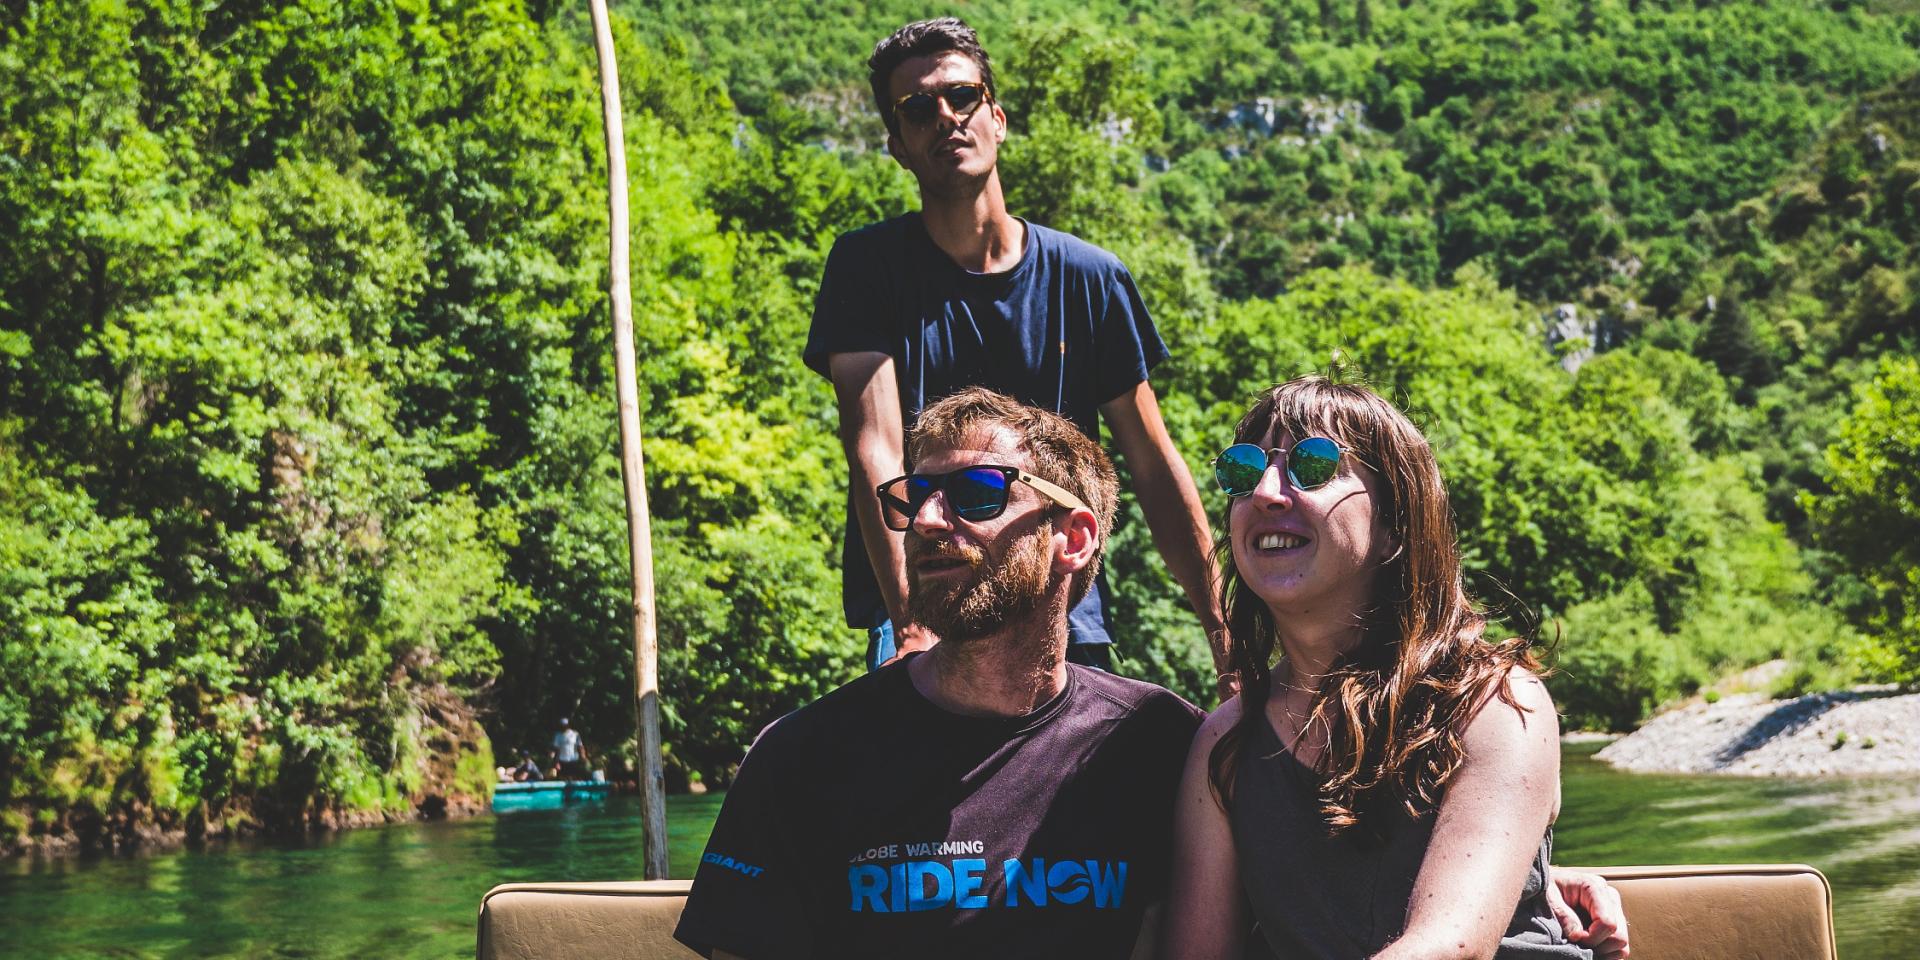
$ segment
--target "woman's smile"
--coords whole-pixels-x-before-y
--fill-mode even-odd
[[[1306,537],[1288,533],[1265,533],[1255,538],[1255,546],[1257,550],[1281,552],[1294,550],[1306,546],[1309,541]]]

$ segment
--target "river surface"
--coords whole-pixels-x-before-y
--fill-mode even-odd
[[[231,843],[145,856],[0,862],[0,957],[21,958],[463,958],[472,956],[477,905],[486,888],[506,881],[634,879],[640,872],[638,803],[628,796],[605,802],[549,811],[349,831],[300,843]],[[1580,864],[1806,862],[1821,868],[1834,884],[1840,956],[1848,960],[1905,960],[1920,940],[1920,780],[1775,780],[1623,774],[1590,759],[1594,746],[1570,746],[1563,771],[1564,808],[1556,834],[1558,862]],[[671,869],[675,876],[690,875],[718,807],[718,796],[669,798]]]

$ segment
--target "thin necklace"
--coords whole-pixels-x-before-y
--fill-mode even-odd
[[[1297,715],[1283,697],[1278,703],[1283,715],[1282,729],[1275,729],[1276,737],[1281,740],[1282,747],[1291,754],[1295,752],[1295,748],[1307,733],[1313,719],[1313,712],[1310,708],[1305,714]],[[1292,727],[1292,737],[1286,737],[1281,731],[1287,727]],[[1282,686],[1295,691],[1305,693],[1306,691],[1283,684]]]

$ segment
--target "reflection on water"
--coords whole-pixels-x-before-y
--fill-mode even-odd
[[[619,796],[605,803],[448,823],[415,824],[349,832],[300,843],[228,845],[142,857],[0,863],[0,957],[247,958],[470,958],[478,899],[494,883],[522,880],[609,880],[638,878],[641,859],[637,801]],[[1772,780],[1621,774],[1590,759],[1594,747],[1584,745],[1566,753],[1563,812],[1556,832],[1557,860],[1568,863],[1808,862],[1825,871],[1836,889],[1836,924],[1841,955],[1848,960],[1892,960],[1909,956],[1920,937],[1920,780]],[[718,807],[718,797],[674,797],[668,801],[673,875],[690,875]]]
[[[534,880],[619,880],[640,878],[642,860],[638,802],[629,796],[601,803],[461,821],[402,825],[346,832],[297,843],[235,843],[151,856],[0,863],[0,957],[251,958],[471,958],[474,947],[474,923],[480,896],[495,883]],[[669,798],[670,868],[675,876],[690,876],[718,808],[718,797]]]
[[[1839,955],[1847,960],[1892,960],[1911,956],[1920,935],[1920,779],[1773,779],[1620,773],[1590,757],[1599,745],[1570,746],[1564,754],[1562,814],[1555,830],[1556,860],[1591,865],[1796,862],[1813,864],[1827,876],[1835,890],[1835,924]]]

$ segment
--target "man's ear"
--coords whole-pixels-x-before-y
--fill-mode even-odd
[[[996,142],[1005,142],[1008,124],[1006,115],[999,102],[996,98],[989,105],[992,113],[992,117],[995,121],[995,136]]]
[[[889,130],[886,141],[887,153],[899,164],[904,168],[906,166],[901,154],[902,149],[896,133]]]
[[[1056,525],[1054,567],[1057,572],[1068,573],[1076,572],[1091,564],[1097,554],[1101,543],[1096,518],[1090,510],[1083,508],[1069,510],[1069,514]]]

